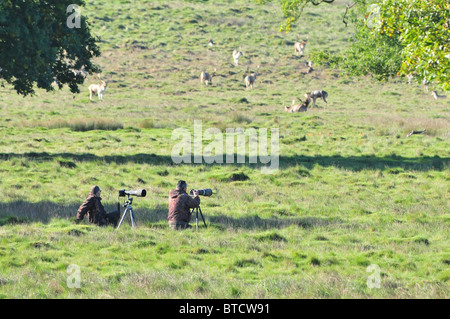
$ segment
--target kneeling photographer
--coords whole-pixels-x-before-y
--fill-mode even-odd
[[[187,189],[187,183],[182,180],[178,182],[175,190],[170,190],[169,197],[169,210],[168,219],[170,228],[175,230],[182,229],[193,228],[189,223],[190,222],[192,213],[191,213],[190,209],[198,207],[200,204],[200,198],[197,190],[193,190],[193,197],[189,196],[186,191]]]
[[[94,186],[90,188],[90,192],[87,198],[83,204],[78,209],[76,218],[76,222],[79,223],[83,220],[85,215],[87,214],[89,222],[90,222],[99,226],[106,226],[111,225],[116,227],[120,216],[120,212],[116,211],[109,213],[106,212],[101,202],[102,198],[100,197],[101,193],[101,190],[99,186]]]

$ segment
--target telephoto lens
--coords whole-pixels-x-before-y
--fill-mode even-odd
[[[198,190],[198,194],[201,196],[208,196],[206,197],[212,196],[213,192],[212,189],[206,188],[208,189],[200,189]],[[190,193],[190,195],[193,195],[193,191],[195,190],[191,190]]]
[[[126,195],[130,196],[145,197],[146,195],[146,190],[144,189],[140,189],[142,190],[128,190],[130,191],[123,190],[119,190],[119,197],[125,197]]]

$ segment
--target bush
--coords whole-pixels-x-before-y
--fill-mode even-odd
[[[140,128],[146,129],[155,128],[156,126],[156,125],[153,119],[144,119],[139,125]]]
[[[401,52],[403,48],[397,37],[388,37],[384,35],[370,33],[368,28],[360,24],[357,28],[357,32],[355,36],[352,40],[351,47],[340,61],[339,65],[348,75],[373,75],[379,80],[385,80],[389,77],[393,77],[397,75],[402,63],[402,57]]]
[[[230,176],[228,180],[231,181],[246,181],[250,179],[245,173],[241,172],[239,173],[234,173]]]

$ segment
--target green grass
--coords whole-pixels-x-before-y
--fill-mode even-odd
[[[101,38],[102,57],[97,60],[109,82],[103,101],[89,102],[87,87],[96,81],[92,75],[82,87],[82,94],[74,96],[66,89],[49,93],[38,90],[34,97],[21,98],[10,87],[0,88],[0,187],[3,196],[0,205],[0,298],[184,298],[188,292],[190,298],[449,298],[449,290],[449,101],[435,100],[418,86],[409,86],[403,78],[380,83],[368,78],[340,78],[336,71],[318,67],[310,74],[304,76],[304,63],[315,50],[343,51],[353,29],[343,27],[344,2],[304,9],[308,22],[287,35],[276,31],[283,18],[277,5],[259,6],[247,1],[160,1],[88,1],[84,13],[91,19],[93,32]],[[280,128],[280,169],[273,174],[262,174],[258,164],[174,164],[171,157],[173,129],[185,128],[193,132],[194,120],[202,120],[203,130],[215,127],[225,132],[226,128]],[[139,227],[133,231],[127,223],[118,231],[72,222],[77,209],[93,184],[101,185],[104,204],[109,211],[116,209],[118,189],[147,188],[148,196],[133,201]],[[202,199],[202,209],[209,228],[175,233],[167,226],[167,194],[180,178],[186,180],[189,188],[213,188],[214,196]],[[312,89],[325,89],[329,94],[327,109],[322,101],[306,113],[287,114],[283,107]],[[81,269],[81,289],[67,288],[67,268],[74,263]],[[368,267],[374,263],[381,269],[381,289],[367,288]],[[254,90],[245,90],[243,76],[248,66],[251,70],[262,65]],[[303,59],[293,55],[293,45],[299,33],[310,36]],[[199,77],[202,70],[218,70],[212,86],[201,87]],[[244,54],[238,67],[233,66],[231,52],[240,45]],[[409,132],[426,128],[426,133],[405,138]],[[206,46],[210,37],[218,44],[212,48]]]

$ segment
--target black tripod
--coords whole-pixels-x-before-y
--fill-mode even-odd
[[[132,228],[136,228],[136,224],[133,212],[132,206],[133,198],[132,199],[129,195],[128,198],[125,202],[123,206],[124,208],[125,206],[125,210],[116,229],[120,229],[119,228],[121,225],[127,214],[128,213],[130,213]]]
[[[194,207],[191,213],[193,214],[195,210],[196,214],[196,228],[198,231],[198,225],[199,223],[198,216],[200,212],[200,215],[204,223],[205,228],[207,228],[207,226],[203,215],[200,206],[199,206],[195,208]]]

